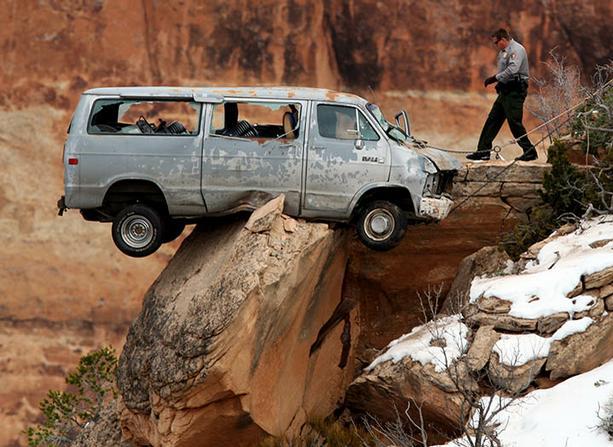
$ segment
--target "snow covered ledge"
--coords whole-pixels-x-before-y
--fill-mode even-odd
[[[588,290],[595,290],[613,281],[613,215],[584,222],[573,232],[560,236],[555,233],[541,244],[534,260],[529,261],[518,274],[486,278],[478,278],[473,281],[470,292],[470,302],[475,303],[484,298],[501,299],[510,303],[508,315],[519,318],[537,319],[565,311],[571,319],[575,314],[591,309],[599,296]]]
[[[515,273],[473,280],[470,291],[470,305],[464,312],[468,324],[474,327],[492,323],[497,330],[520,332],[519,334],[502,334],[492,349],[495,356],[489,367],[500,370],[501,366],[508,369],[532,363],[535,376],[544,364],[552,379],[564,378],[596,367],[613,357],[613,347],[610,341],[613,336],[613,326],[609,312],[613,303],[613,215],[582,222],[573,229],[558,232],[532,247],[515,267]]]

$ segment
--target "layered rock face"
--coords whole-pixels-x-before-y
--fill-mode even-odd
[[[463,270],[454,285],[457,296],[464,298],[462,314],[435,319],[390,343],[351,385],[347,393],[346,404],[356,414],[368,413],[385,420],[394,420],[398,415],[381,401],[394,403],[402,411],[410,404],[410,413],[415,421],[417,408],[421,408],[427,426],[458,428],[470,417],[470,406],[464,401],[481,387],[481,393],[503,392],[505,396],[516,396],[531,386],[549,386],[557,381],[592,370],[613,358],[613,319],[611,315],[613,296],[613,221],[609,217],[563,228],[549,238],[532,246],[515,265],[504,258],[492,247],[478,252],[482,258],[477,264],[474,255],[466,259]],[[495,271],[483,269],[480,265],[499,266]]]
[[[120,361],[118,382],[122,397],[121,425],[127,438],[138,444],[155,446],[252,445],[267,434],[278,436],[295,434],[309,417],[324,417],[334,409],[353,373],[351,368],[358,331],[353,303],[343,298],[343,282],[347,256],[344,230],[333,231],[327,225],[299,222],[281,215],[282,197],[255,211],[247,223],[242,219],[197,227],[146,295],[142,311],[131,327]]]

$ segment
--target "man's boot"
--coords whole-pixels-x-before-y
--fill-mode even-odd
[[[533,146],[532,148],[523,153],[523,154],[515,159],[517,161],[529,161],[536,160],[538,157],[536,149]]]
[[[477,151],[466,155],[466,159],[473,160],[489,160],[490,158],[490,152],[488,151]]]

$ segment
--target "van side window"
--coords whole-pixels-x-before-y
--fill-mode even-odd
[[[353,107],[319,104],[317,107],[317,118],[319,133],[321,137],[345,140],[355,140],[359,138],[366,140],[373,141],[379,140],[378,134],[360,111]]]
[[[278,138],[295,139],[299,137],[300,130],[299,128],[301,105],[296,103],[272,102],[231,102],[215,105],[211,123],[210,134],[223,136],[247,138],[265,138],[274,139]]]
[[[99,134],[129,134],[140,135],[144,134],[167,135],[197,135],[199,131],[199,124],[202,105],[193,101],[181,100],[165,100],[145,99],[139,100],[101,99],[94,102],[88,129],[88,133]]]

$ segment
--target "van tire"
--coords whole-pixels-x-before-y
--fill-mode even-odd
[[[167,217],[164,222],[164,226],[162,238],[162,243],[166,243],[171,242],[178,238],[182,233],[185,228],[186,224],[183,222]]]
[[[364,245],[371,249],[379,251],[387,251],[397,246],[401,241],[406,231],[408,221],[406,213],[398,206],[391,202],[383,200],[378,200],[368,204],[359,211],[357,217],[357,232],[360,239]]]
[[[113,240],[118,249],[128,256],[135,257],[145,257],[155,252],[161,246],[164,229],[163,221],[158,211],[149,206],[141,204],[133,204],[124,208],[115,216],[112,226],[112,234]]]

